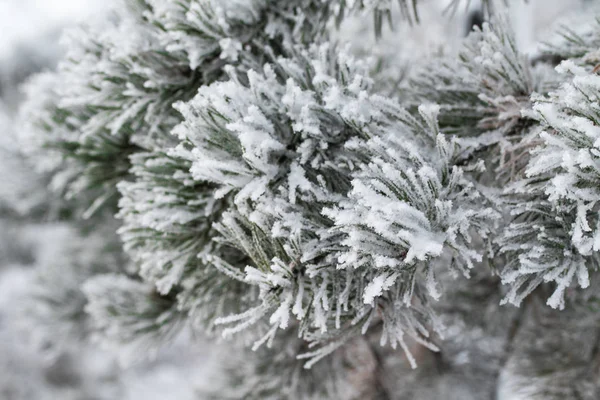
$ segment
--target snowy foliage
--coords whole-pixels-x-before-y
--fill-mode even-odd
[[[458,260],[456,269],[464,273],[483,257],[467,246],[471,239],[470,229],[477,225],[479,238],[487,238],[490,229],[483,222],[494,217],[494,211],[473,204],[480,194],[451,165],[451,145],[437,135],[436,114],[423,112],[428,124],[415,120],[394,101],[368,93],[369,81],[360,65],[341,52],[336,58],[329,45],[295,54],[295,60],[280,58],[276,65],[267,65],[261,74],[249,70],[246,81],[232,73],[230,81],[202,88],[194,100],[179,107],[186,121],[174,130],[184,142],[173,153],[193,161],[190,170],[194,179],[216,184],[216,198],[232,196],[236,210],[226,212],[216,227],[226,241],[246,254],[254,264],[243,269],[229,264],[226,271],[234,278],[259,286],[261,303],[244,313],[220,319],[220,323],[237,323],[224,334],[237,332],[268,316],[272,328],[256,344],[272,342],[277,328],[288,328],[291,316],[301,322],[300,334],[314,342],[330,341],[336,335],[346,341],[352,332],[366,331],[376,311],[373,300],[389,289],[391,309],[407,315],[397,319],[396,312],[384,311],[390,315],[382,341],[405,346],[403,336],[406,331],[421,341],[430,312],[415,305],[416,316],[412,316],[411,304],[415,262],[439,256],[446,244]],[[400,230],[385,232],[385,216],[377,214],[380,207],[388,207],[368,191],[377,179],[389,175],[395,167],[397,177],[386,185],[397,188],[398,206],[387,209],[393,219],[386,226],[399,226]],[[417,154],[417,145],[428,145],[435,150],[436,141],[442,164],[433,168]],[[379,228],[367,225],[364,235],[350,226],[363,222],[379,224]],[[426,281],[431,292],[436,292],[433,271],[428,269]],[[377,245],[370,244],[368,232],[373,229],[381,236]],[[317,359],[330,350],[334,342],[320,352],[307,353]],[[356,173],[349,201],[342,199],[352,188],[349,180]],[[338,212],[327,207],[335,204],[347,209]],[[310,327],[320,331],[323,337],[313,332]],[[357,268],[371,262],[373,267]],[[385,146],[393,146],[386,155]],[[374,179],[367,185],[363,180]]]
[[[110,230],[106,228],[104,234],[92,234],[86,237],[72,227],[64,226],[51,226],[46,228],[46,232],[52,231],[54,241],[49,241],[39,248],[38,252],[35,256],[39,263],[36,267],[35,282],[32,300],[22,307],[26,316],[36,328],[34,337],[40,348],[50,353],[58,354],[66,345],[87,339],[92,331],[90,318],[84,310],[88,301],[82,289],[82,285],[93,276],[119,270],[123,263],[114,232],[112,240],[108,240]]]
[[[460,136],[471,149],[465,149],[464,155],[467,160],[483,162],[488,170],[487,186],[493,178],[499,186],[514,179],[526,165],[529,149],[523,146],[523,138],[532,134],[536,127],[528,114],[522,112],[531,108],[530,97],[533,92],[545,93],[556,86],[556,79],[551,67],[545,64],[532,65],[525,55],[518,50],[514,32],[506,20],[500,19],[494,24],[484,23],[482,30],[476,28],[466,39],[456,53],[432,60],[434,68],[425,67],[415,73],[404,90],[413,109],[423,102],[434,102],[440,106],[439,121],[443,132]]]
[[[584,64],[594,67],[598,62],[598,55],[597,50],[600,43],[600,31],[597,26],[600,22],[598,19],[598,5],[593,2],[588,2],[585,7],[585,12],[581,12],[568,14],[559,22],[557,29],[551,32],[550,37],[543,41],[540,50],[542,55],[548,57],[552,57],[559,61],[569,59],[577,64]]]
[[[129,156],[135,152],[157,150],[175,145],[168,132],[180,121],[180,116],[172,106],[175,102],[190,99],[201,85],[210,83],[222,77],[225,65],[232,63],[243,69],[258,66],[272,52],[269,48],[292,42],[294,36],[319,37],[331,12],[330,3],[311,0],[298,0],[293,2],[243,1],[227,3],[204,1],[171,2],[130,0],[115,8],[111,22],[73,30],[67,36],[66,45],[69,51],[58,72],[34,78],[28,86],[28,97],[33,100],[21,111],[28,143],[32,150],[49,148],[55,151],[37,153],[43,168],[56,168],[55,186],[72,197],[92,192],[84,215],[88,217],[109,200],[114,199],[116,182],[128,175]],[[262,18],[264,14],[277,16],[273,20]],[[300,13],[301,8],[307,10],[311,17]],[[285,3],[285,8],[280,10],[280,3]]]
[[[203,398],[298,399],[345,398],[431,398],[451,390],[447,398],[491,398],[498,375],[501,394],[538,393],[536,381],[522,391],[524,378],[544,370],[532,361],[537,350],[520,341],[542,333],[532,309],[544,298],[549,322],[568,323],[555,309],[574,308],[583,321],[594,321],[594,296],[578,289],[595,286],[600,250],[600,146],[597,51],[600,23],[564,35],[536,58],[522,52],[508,16],[497,14],[501,2],[485,1],[480,14],[489,20],[466,36],[455,50],[450,44],[433,56],[431,47],[411,56],[419,46],[409,42],[410,24],[421,20],[419,1],[362,0],[122,0],[107,20],[69,33],[67,55],[56,71],[35,76],[26,84],[27,101],[20,110],[22,147],[52,189],[65,197],[61,217],[74,227],[54,254],[37,256],[37,313],[31,313],[44,341],[94,338],[131,360],[161,353],[159,349],[186,331],[223,337],[236,359],[217,372],[226,376],[199,393]],[[341,20],[372,18],[370,34],[380,42],[362,41],[363,21],[345,30]],[[386,25],[403,24],[402,35],[387,37]],[[578,359],[595,357],[591,338]],[[414,389],[428,379],[437,387],[430,391]],[[565,345],[558,340],[540,340],[541,346]],[[402,349],[398,352],[383,351],[376,343]],[[457,13],[461,1],[451,1],[448,9]],[[590,393],[586,388],[564,393]],[[555,70],[556,58],[565,59]]]
[[[210,184],[198,184],[193,181],[189,173],[190,163],[185,160],[168,156],[160,153],[139,153],[131,157],[132,165],[131,172],[137,179],[132,182],[122,182],[119,186],[122,197],[119,203],[120,212],[125,224],[119,231],[125,244],[125,249],[139,265],[141,276],[157,285],[158,290],[164,294],[168,293],[174,284],[179,283],[189,265],[197,262],[198,256],[209,243],[212,223],[219,209],[219,202],[213,198]]]
[[[513,33],[504,21],[494,25],[484,24],[482,30],[476,30],[470,34],[456,55],[452,55],[433,61],[439,65],[416,75],[411,85],[416,101],[425,101],[434,102],[440,105],[440,123],[450,132],[465,135],[471,135],[479,130],[484,132],[498,129],[505,136],[520,118],[520,110],[534,89],[534,84],[531,69],[525,56],[518,52]]]
[[[527,179],[516,184],[514,190],[522,203],[511,212],[518,218],[509,228],[507,235],[509,239],[503,250],[515,252],[511,268],[504,271],[504,280],[513,284],[513,289],[508,298],[511,302],[519,303],[523,294],[517,295],[515,291],[525,284],[524,294],[527,294],[543,281],[555,281],[558,287],[547,303],[553,307],[564,308],[564,292],[576,278],[581,288],[589,287],[589,272],[598,269],[598,252],[600,245],[599,221],[597,208],[598,196],[599,171],[598,133],[598,90],[600,78],[569,61],[564,61],[557,69],[564,73],[574,74],[572,81],[565,84],[548,98],[537,98],[533,107],[545,130],[540,135],[542,143],[534,152],[526,171]],[[529,198],[522,202],[524,196]]]
[[[483,256],[473,249],[472,231],[483,239],[488,238],[495,215],[493,210],[485,207],[485,199],[463,175],[463,171],[451,164],[455,151],[455,143],[449,143],[443,136],[438,134],[435,147],[423,157],[416,146],[405,138],[394,135],[387,139],[375,138],[366,143],[366,147],[371,161],[356,174],[348,200],[340,203],[342,209],[328,211],[335,221],[336,228],[341,229],[348,237],[341,242],[350,249],[339,257],[339,268],[355,268],[370,266],[379,272],[376,278],[365,290],[365,303],[372,303],[375,297],[381,296],[383,288],[390,288],[397,280],[404,283],[400,293],[406,304],[410,304],[410,296],[419,262],[429,264],[430,260],[443,256],[446,250],[451,250],[452,266],[459,272],[467,275],[474,262],[481,261]],[[428,293],[436,300],[440,295],[436,286],[433,265],[427,265],[426,269]],[[433,126],[426,127],[435,135],[437,131],[436,116],[438,108],[422,107],[421,111]],[[419,133],[412,131],[413,135],[418,137]]]
[[[85,282],[83,289],[87,297],[86,311],[91,317],[95,326],[95,330],[99,333],[98,339],[108,345],[120,344],[130,346],[120,354],[126,363],[132,357],[142,359],[148,356],[140,353],[142,351],[156,351],[157,345],[167,338],[172,337],[178,326],[179,313],[172,298],[159,295],[152,286],[145,284],[122,275],[106,274],[97,276]],[[110,296],[105,295],[110,292]]]

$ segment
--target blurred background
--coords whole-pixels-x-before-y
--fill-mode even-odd
[[[196,389],[206,374],[203,369],[211,357],[201,344],[189,349],[189,339],[182,337],[151,360],[145,360],[123,369],[116,354],[102,350],[89,343],[63,343],[59,346],[48,344],[62,341],[60,337],[48,339],[38,325],[43,311],[36,308],[36,298],[43,295],[44,277],[42,271],[52,268],[58,272],[72,261],[72,245],[79,237],[69,223],[57,218],[58,199],[46,189],[46,179],[35,172],[35,168],[21,155],[18,139],[18,109],[23,97],[20,87],[33,73],[54,69],[64,52],[60,39],[64,30],[91,19],[105,18],[111,3],[105,0],[0,0],[0,400],[29,400],[172,399],[197,399]],[[64,298],[71,303],[77,303],[79,294],[69,292],[69,286],[65,285]],[[64,279],[69,280],[68,273],[63,273]],[[67,313],[69,307],[60,306]]]
[[[43,295],[44,280],[39,271],[50,268],[60,276],[61,267],[73,261],[70,246],[78,237],[69,224],[56,217],[59,200],[46,188],[47,178],[36,173],[33,165],[21,155],[18,139],[18,109],[23,96],[19,86],[35,73],[55,68],[64,52],[60,40],[63,31],[82,22],[106,17],[111,0],[0,0],[0,400],[87,399],[201,399],[200,389],[218,378],[222,358],[218,347],[204,345],[201,338],[192,339],[183,334],[168,348],[162,349],[153,359],[144,359],[126,368],[122,367],[116,353],[99,349],[86,342],[51,345],[62,338],[47,339],[30,319],[37,311],[35,300]],[[472,1],[452,18],[441,14],[448,0],[423,0],[423,23],[413,29],[406,24],[394,32],[387,32],[379,43],[374,43],[371,24],[361,17],[347,20],[338,32],[341,40],[351,42],[356,54],[394,51],[393,62],[398,65],[397,71],[399,79],[407,73],[409,62],[424,58],[427,54],[451,51],[454,44],[478,21],[478,1]],[[576,0],[530,0],[527,4],[516,0],[510,13],[521,47],[535,57],[537,40],[544,37],[546,31]],[[78,301],[78,293],[70,293],[65,283],[65,304]],[[67,313],[69,307],[61,306]]]

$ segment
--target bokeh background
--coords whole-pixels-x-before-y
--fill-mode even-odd
[[[143,359],[125,368],[119,361],[118,354],[99,348],[92,343],[64,343],[58,348],[50,346],[38,325],[36,303],[43,281],[40,272],[50,267],[59,271],[71,261],[69,247],[78,237],[69,224],[56,217],[58,200],[46,186],[46,178],[35,172],[34,160],[25,160],[20,151],[18,114],[23,95],[20,87],[32,74],[55,68],[64,51],[60,38],[65,30],[90,20],[107,17],[111,0],[0,0],[0,400],[47,400],[182,399],[197,399],[197,389],[208,375],[205,369],[214,354],[200,343],[190,347],[190,338],[182,337],[151,359]],[[78,302],[78,294],[64,292],[69,302]],[[64,280],[73,279],[65,272]]]

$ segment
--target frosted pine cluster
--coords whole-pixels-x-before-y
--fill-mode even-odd
[[[564,21],[578,21],[579,29],[556,28],[536,50],[523,49],[508,6],[489,0],[478,6],[484,23],[463,37],[417,56],[409,53],[412,28],[453,23],[465,9],[458,0],[447,3],[448,16],[432,18],[443,9],[425,1],[261,0],[120,0],[105,19],[73,31],[66,37],[68,52],[56,70],[29,79],[17,122],[22,150],[57,197],[56,212],[81,237],[61,252],[63,271],[51,262],[39,266],[36,311],[30,315],[43,341],[55,344],[55,335],[99,342],[119,352],[124,363],[151,357],[186,331],[235,348],[234,360],[221,361],[220,378],[200,390],[197,398],[256,399],[362,398],[461,399],[597,398],[600,388],[593,373],[558,386],[544,377],[544,370],[562,376],[596,368],[598,297],[594,293],[600,250],[600,136],[598,24],[589,17],[599,10],[588,4]]]

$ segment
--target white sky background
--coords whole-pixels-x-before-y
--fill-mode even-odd
[[[99,13],[110,4],[112,0],[0,0],[0,61],[11,54],[14,48],[24,43],[30,43],[43,36],[52,34],[65,26]]]

